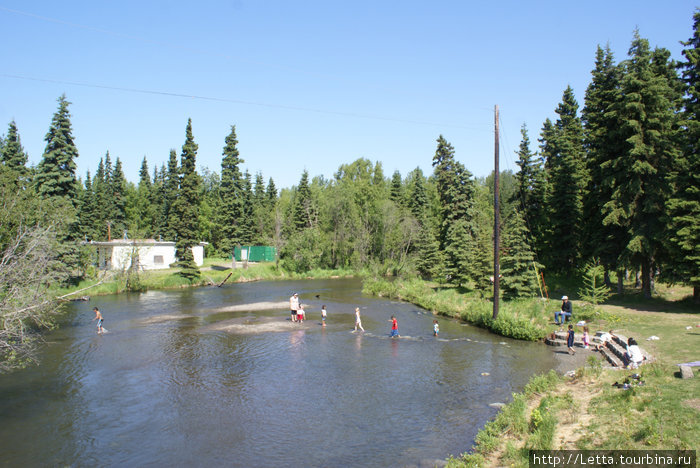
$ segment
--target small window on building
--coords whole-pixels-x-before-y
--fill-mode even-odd
[[[160,265],[164,264],[164,257],[161,255],[155,255],[154,258],[154,264],[160,264]]]

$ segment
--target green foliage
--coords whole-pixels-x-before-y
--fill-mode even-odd
[[[171,208],[175,222],[174,227],[176,235],[176,256],[178,260],[178,265],[181,269],[180,275],[191,281],[200,276],[199,268],[195,264],[191,248],[200,242],[198,238],[199,228],[199,213],[200,177],[195,170],[197,147],[193,137],[191,119],[189,119],[186,129],[186,139],[182,149],[180,170],[181,174],[180,184],[176,199]]]
[[[556,111],[559,117],[547,134],[542,136],[548,146],[546,165],[549,188],[546,199],[547,209],[547,222],[548,228],[546,238],[547,247],[545,264],[554,271],[567,272],[575,269],[579,258],[581,242],[579,226],[583,223],[582,215],[583,205],[583,189],[587,183],[588,175],[584,164],[583,137],[583,129],[578,114],[578,106],[571,87],[567,87]]]
[[[75,174],[76,168],[75,160],[78,156],[78,152],[73,140],[72,129],[68,107],[71,103],[67,101],[64,94],[58,99],[59,107],[52,120],[51,125],[45,137],[46,145],[42,159],[38,165],[35,181],[38,193],[45,198],[54,198],[59,197],[72,203],[76,202],[76,189],[77,179]]]
[[[599,259],[593,258],[586,265],[584,269],[583,286],[578,292],[580,298],[585,301],[589,302],[594,306],[604,302],[609,298],[612,293],[608,287],[603,282],[604,267],[600,263]]]
[[[538,267],[540,270],[543,266],[536,262],[534,253],[529,245],[528,232],[519,212],[513,212],[506,222],[506,229],[503,235],[503,247],[501,267],[502,280],[501,285],[504,299],[512,299],[522,297],[537,297],[541,294],[538,278]]]

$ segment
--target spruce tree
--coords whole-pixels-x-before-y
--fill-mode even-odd
[[[438,145],[433,161],[434,172],[440,203],[440,217],[439,240],[441,249],[446,255],[446,269],[445,274],[457,284],[465,285],[472,270],[468,268],[469,256],[473,250],[474,230],[471,221],[471,207],[473,206],[474,184],[471,173],[459,162],[455,160],[453,147],[440,135],[437,141]]]
[[[80,201],[78,197],[80,185],[75,173],[76,169],[75,159],[79,156],[73,140],[72,129],[68,108],[70,104],[63,94],[58,100],[59,106],[53,117],[49,130],[45,136],[46,146],[41,160],[37,167],[34,182],[38,194],[54,206],[55,210],[63,213],[66,228],[57,234],[58,245],[55,250],[55,258],[54,267],[62,282],[66,283],[81,270],[81,260],[80,249],[77,242],[81,236],[81,230],[77,215]]]
[[[81,209],[79,215],[81,234],[86,240],[99,240],[99,235],[97,229],[98,225],[99,207],[97,204],[90,172],[87,171],[84,188],[81,193],[82,197],[81,202]]]
[[[658,54],[652,53],[647,40],[642,38],[635,32],[621,84],[622,97],[615,109],[619,119],[620,138],[624,143],[622,154],[603,164],[603,169],[612,172],[614,179],[614,187],[610,201],[605,206],[604,224],[618,226],[628,233],[623,255],[633,264],[641,266],[643,295],[651,298],[654,272],[664,254],[663,243],[667,224],[665,204],[670,194],[668,179],[671,162],[679,156],[677,144],[678,119],[676,113],[677,94],[678,87],[668,76],[669,67],[653,63]]]
[[[164,224],[162,228],[162,237],[169,241],[177,241],[178,212],[174,208],[179,196],[180,186],[180,169],[178,165],[176,150],[170,149],[168,164],[165,174],[163,185],[163,194],[162,217]]]
[[[219,202],[217,208],[217,236],[219,248],[227,254],[232,254],[235,246],[243,242],[241,235],[241,225],[244,213],[243,188],[243,180],[240,166],[244,161],[240,156],[237,146],[238,143],[235,126],[231,126],[231,132],[226,137],[223,152],[220,189],[219,194]]]
[[[191,119],[188,119],[186,130],[186,138],[182,148],[180,168],[181,175],[178,195],[171,209],[173,213],[174,226],[176,234],[176,254],[178,261],[178,265],[181,269],[180,275],[191,281],[200,276],[200,271],[194,261],[192,248],[200,243],[198,236],[199,230],[199,212],[200,178],[196,171],[196,157],[198,147],[193,138]]]
[[[408,190],[409,190],[408,206],[414,216],[422,225],[425,221],[426,211],[428,208],[428,198],[425,186],[426,181],[421,169],[417,168],[409,174]]]
[[[519,147],[517,164],[520,169],[516,176],[516,188],[515,195],[517,204],[523,214],[524,221],[532,233],[532,239],[541,240],[546,231],[545,220],[546,207],[545,202],[545,174],[542,164],[542,160],[530,151],[530,141],[527,128],[524,123],[521,129],[522,140]]]
[[[530,246],[528,231],[522,216],[518,211],[514,211],[506,219],[503,237],[500,272],[502,276],[501,287],[504,299],[512,299],[522,297],[534,297],[540,294],[539,283],[537,277],[537,268],[542,268],[536,261],[534,253]]]
[[[35,180],[38,193],[45,198],[54,198],[58,197],[75,204],[76,187],[77,181],[75,160],[78,156],[78,152],[73,140],[72,129],[68,107],[70,103],[63,94],[58,100],[59,105],[57,111],[54,115],[48,132],[45,137],[46,145],[42,159],[38,165]]]
[[[549,212],[548,218],[549,228],[548,251],[549,265],[555,272],[570,272],[576,268],[580,255],[581,242],[580,231],[583,220],[583,190],[587,183],[588,177],[584,164],[583,145],[583,129],[578,113],[578,104],[575,99],[571,87],[567,87],[556,111],[559,117],[555,123],[552,142],[553,152],[549,158],[549,190],[547,204]]]
[[[686,89],[682,119],[685,130],[682,140],[682,153],[674,161],[669,178],[673,188],[672,195],[666,204],[669,216],[669,234],[667,238],[670,259],[665,270],[667,277],[693,286],[694,303],[700,303],[700,49],[700,11],[696,11],[693,17],[693,36],[683,44],[685,48],[682,53],[685,59],[681,64],[682,76]]]
[[[137,188],[136,206],[134,208],[134,212],[136,216],[135,223],[140,234],[144,237],[152,237],[154,233],[155,216],[157,207],[153,193],[155,189],[149,171],[146,157],[144,156],[139,173],[139,180]]]
[[[292,216],[292,223],[294,230],[298,232],[314,226],[316,218],[316,210],[312,198],[309,186],[308,171],[304,170],[298,186],[295,192]]]
[[[122,168],[121,160],[117,157],[110,179],[110,191],[111,196],[110,211],[110,217],[112,224],[112,232],[115,237],[125,235],[126,227],[126,213],[127,183]]]
[[[243,212],[240,227],[240,238],[242,243],[249,245],[254,244],[254,231],[255,233],[253,211],[254,205],[253,201],[254,197],[251,179],[251,174],[246,170],[243,176],[242,183],[242,200]]]
[[[584,257],[597,257],[608,271],[618,269],[618,278],[622,277],[621,270],[623,266],[620,256],[624,245],[625,231],[616,225],[603,223],[604,205],[611,199],[614,186],[614,178],[612,172],[603,168],[621,153],[623,141],[618,132],[618,118],[615,112],[621,98],[621,69],[614,62],[613,54],[608,46],[604,49],[599,46],[596,53],[595,67],[592,73],[592,80],[586,91],[585,104],[582,110],[582,121],[584,125],[584,143],[586,151],[586,165],[590,176],[584,203],[584,216],[585,222],[582,227]]]
[[[399,171],[395,171],[392,176],[390,194],[390,199],[402,207],[404,201],[403,198],[403,188],[401,175]]]
[[[18,182],[23,186],[28,182],[29,170],[26,165],[28,157],[22,146],[16,124],[13,120],[9,125],[7,135],[0,150],[0,161],[6,168],[16,172]]]
[[[277,191],[276,187],[272,178],[270,178],[266,189],[266,196],[268,204],[272,205],[276,204],[277,198]]]

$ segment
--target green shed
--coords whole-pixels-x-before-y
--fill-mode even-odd
[[[236,246],[234,249],[234,253],[236,261],[243,261],[247,260],[251,262],[271,262],[276,260],[276,248],[271,246]]]

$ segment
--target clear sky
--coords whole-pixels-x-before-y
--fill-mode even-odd
[[[654,46],[667,48],[680,60],[681,42],[690,38],[696,2],[684,0],[492,1],[272,1],[264,0],[196,1],[63,1],[0,0],[0,134],[6,133],[9,122],[15,120],[31,165],[39,162],[45,146],[44,138],[62,93],[69,99],[73,133],[78,150],[78,176],[94,174],[99,158],[109,151],[113,162],[119,156],[128,179],[136,182],[144,155],[151,171],[166,162],[171,147],[180,154],[188,118],[192,118],[198,168],[219,172],[225,138],[235,124],[244,169],[273,178],[278,188],[296,186],[304,169],[312,176],[331,178],[339,166],[361,157],[382,163],[387,178],[397,169],[404,175],[419,166],[428,176],[440,133],[454,146],[457,158],[476,176],[485,176],[493,169],[494,105],[499,105],[501,126],[501,169],[514,169],[521,125],[525,123],[535,144],[544,119],[552,117],[566,87],[571,85],[581,107],[594,63],[596,46],[609,43],[617,61],[625,59],[635,28]]]

